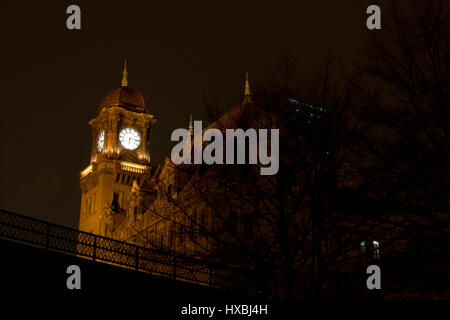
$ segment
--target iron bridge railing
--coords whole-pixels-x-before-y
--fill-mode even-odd
[[[179,256],[161,250],[147,248],[66,227],[0,209],[0,237],[31,244],[48,249],[73,254],[94,260],[113,264],[180,280],[188,281],[219,288],[231,288],[231,278],[225,270],[219,270],[197,259]]]

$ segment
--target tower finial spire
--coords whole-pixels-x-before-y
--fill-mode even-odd
[[[244,93],[244,101],[242,102],[252,103],[251,96],[250,86],[248,78],[248,72],[246,72],[245,86]]]
[[[189,133],[192,137],[193,135],[193,131],[192,118],[192,114],[190,114],[189,127]]]
[[[122,79],[121,86],[123,87],[127,87],[128,85],[127,75],[128,76],[127,70],[126,59],[125,59],[123,72],[122,75]]]
[[[246,72],[245,88],[245,93],[244,91],[245,96],[250,96],[251,92],[250,94],[250,86],[248,78],[248,72]]]

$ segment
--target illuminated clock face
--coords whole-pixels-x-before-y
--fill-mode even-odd
[[[130,128],[125,128],[120,131],[119,136],[119,140],[122,145],[125,149],[132,150],[134,150],[139,147],[140,143],[140,136],[138,132],[134,129]]]
[[[104,130],[103,130],[98,137],[97,148],[98,152],[101,152],[103,150],[105,134]]]

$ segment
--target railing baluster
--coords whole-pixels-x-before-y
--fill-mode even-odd
[[[97,260],[96,259],[96,254],[97,240],[97,236],[94,235],[93,251],[93,261]]]
[[[49,245],[50,229],[50,224],[47,223],[46,226],[46,237],[45,248],[48,249],[49,249]]]

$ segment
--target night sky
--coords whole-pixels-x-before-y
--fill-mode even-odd
[[[366,9],[369,4],[389,5],[388,1],[301,1],[121,1],[2,1],[0,5],[0,37],[1,41],[0,98],[1,111],[0,124],[0,208],[72,227],[77,227],[80,203],[79,172],[90,163],[91,133],[88,121],[96,116],[101,99],[111,90],[120,85],[124,57],[128,60],[129,86],[140,90],[157,120],[152,133],[152,164],[156,165],[171,153],[170,134],[174,129],[187,126],[190,112],[196,121],[204,118],[204,97],[229,109],[242,100],[245,71],[249,72],[251,83],[264,82],[276,72],[283,48],[289,47],[296,60],[298,70],[306,77],[311,76],[318,64],[329,51],[337,55],[350,67],[362,51],[370,31],[366,29]],[[71,31],[66,28],[66,7],[75,3],[81,7],[82,30]]]

